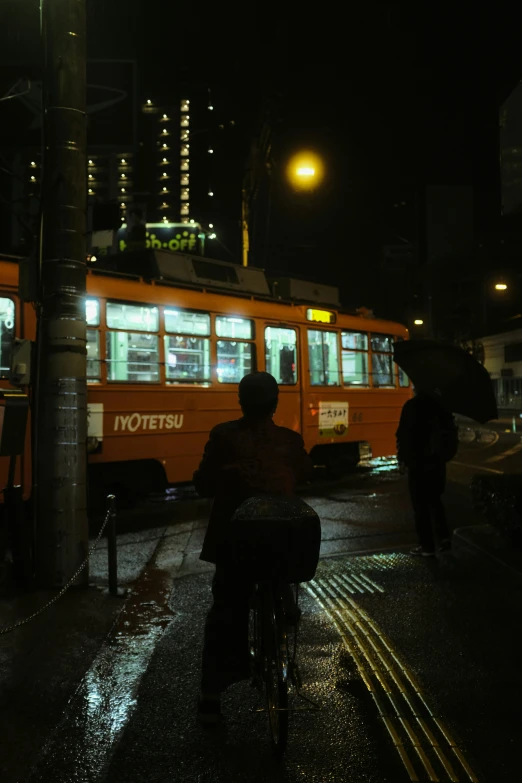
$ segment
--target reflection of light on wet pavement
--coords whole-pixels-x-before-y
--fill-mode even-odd
[[[313,596],[337,630],[358,671],[360,676],[371,696],[378,713],[401,759],[410,781],[429,780],[436,781],[443,780],[460,781],[463,773],[467,780],[477,783],[477,779],[460,749],[449,733],[442,719],[432,711],[416,678],[378,626],[368,614],[352,597],[358,585],[360,593],[369,592],[377,595],[384,592],[381,586],[368,576],[374,568],[387,570],[406,560],[406,556],[397,554],[391,555],[375,555],[369,558],[350,559],[350,564],[322,563],[314,580],[305,585],[306,590]],[[354,582],[354,570],[360,574]]]
[[[386,474],[398,470],[398,462],[396,456],[391,456],[387,457],[382,457],[365,460],[360,462],[359,466],[367,470],[369,470],[371,475]]]
[[[45,773],[52,770],[52,780],[97,780],[107,763],[114,744],[127,723],[136,703],[139,684],[157,644],[173,614],[167,604],[170,591],[170,579],[166,573],[155,568],[145,573],[137,584],[109,637],[81,682],[61,722],[46,747],[29,780],[51,779]]]

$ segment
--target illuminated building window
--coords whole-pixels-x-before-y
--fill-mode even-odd
[[[187,157],[189,154],[189,145],[187,144],[182,144],[181,147],[180,153],[182,157]]]
[[[180,170],[183,172],[185,172],[189,170],[189,160],[188,158],[186,159],[181,161]]]
[[[189,183],[189,179],[190,175],[188,174],[182,174],[180,180],[180,184],[183,186],[187,186]]]
[[[189,215],[189,204],[187,203],[181,205],[180,213],[182,216],[185,215]]]
[[[188,128],[189,126],[189,119],[188,115],[182,115],[180,123],[180,126],[183,128]]]
[[[184,142],[189,140],[189,135],[188,131],[181,131],[180,139],[183,143]]]
[[[189,190],[188,188],[184,188],[181,190],[181,194],[180,197],[182,201],[187,201],[189,198]]]
[[[182,99],[184,100],[181,100],[181,112],[188,112],[189,110],[189,105],[190,101],[186,99]]]

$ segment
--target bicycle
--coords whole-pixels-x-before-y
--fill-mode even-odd
[[[253,673],[253,684],[265,691],[267,707],[259,711],[268,711],[270,737],[274,753],[281,758],[287,748],[289,712],[304,709],[320,709],[315,703],[301,693],[302,682],[297,662],[298,610],[299,582],[312,580],[318,563],[320,542],[320,522],[315,512],[299,498],[275,497],[262,496],[249,498],[236,511],[232,520],[234,544],[230,551],[230,565],[235,571],[247,574],[256,584],[251,606],[250,649]],[[310,703],[310,707],[289,707],[289,688],[290,684],[298,697]],[[292,586],[295,591],[295,618],[288,618]]]
[[[267,711],[272,748],[275,755],[280,757],[285,753],[288,740],[289,712],[312,709],[319,710],[319,706],[301,693],[302,683],[297,657],[298,623],[288,622],[283,591],[291,586],[270,582],[262,582],[256,585],[252,603],[251,644],[251,652],[253,667],[253,683],[261,691],[264,686],[266,701],[266,708],[260,708],[258,712]],[[289,689],[291,685],[298,697],[308,702],[312,707],[289,707]],[[295,584],[295,607],[298,608],[298,597],[299,585]]]

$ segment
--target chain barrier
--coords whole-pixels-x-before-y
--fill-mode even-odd
[[[86,566],[91,556],[94,552],[109,520],[115,515],[114,504],[114,495],[107,498],[109,505],[104,521],[98,534],[86,557],[65,586],[61,589],[59,593],[46,604],[38,610],[28,617],[0,630],[0,636],[4,635],[30,622],[44,612],[60,599],[74,582],[79,575]]]

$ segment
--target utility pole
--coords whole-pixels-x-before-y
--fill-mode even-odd
[[[242,223],[241,221],[242,229],[242,266],[247,267],[249,263],[249,216],[247,188],[243,186],[242,193]]]
[[[86,281],[86,27],[85,0],[42,0],[42,31],[44,54],[44,148],[40,290],[38,322],[36,411],[35,422],[36,575],[40,584],[47,587],[61,587],[70,579],[86,556],[88,548],[88,528],[86,504],[86,440],[87,418],[86,389],[86,332],[85,309]],[[82,585],[88,582],[88,572],[85,568],[80,577]]]

